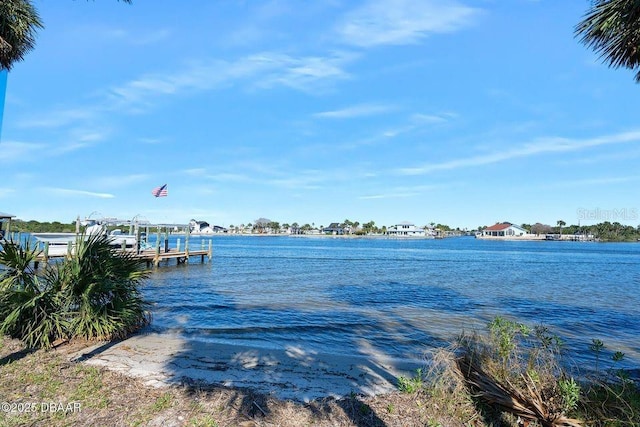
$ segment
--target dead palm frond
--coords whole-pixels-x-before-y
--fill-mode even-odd
[[[521,375],[523,387],[515,385],[507,379],[501,381],[483,370],[478,363],[466,354],[457,356],[456,361],[460,374],[465,380],[468,386],[473,390],[474,394],[487,402],[524,419],[532,421],[538,421],[543,427],[582,427],[582,421],[566,417],[562,412],[556,409],[550,396],[546,396],[536,385],[534,381],[527,375]]]

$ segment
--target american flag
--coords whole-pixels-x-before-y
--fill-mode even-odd
[[[153,196],[158,197],[164,197],[168,196],[168,191],[167,184],[162,185],[162,186],[154,188],[151,193],[152,193]]]

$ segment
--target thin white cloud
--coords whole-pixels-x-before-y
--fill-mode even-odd
[[[129,185],[143,182],[148,180],[150,176],[146,174],[131,174],[127,175],[117,175],[106,177],[98,178],[92,181],[96,185],[102,187],[116,188],[129,186]]]
[[[71,37],[77,37],[86,38],[86,34],[91,34],[92,40],[95,42],[105,41],[109,43],[116,41],[133,46],[146,46],[159,43],[171,37],[172,33],[169,29],[165,28],[153,29],[148,29],[136,27],[134,31],[118,27],[114,27],[92,23],[90,26],[86,25],[77,26],[71,30]]]
[[[264,184],[295,190],[313,190],[321,188],[324,183],[332,178],[330,173],[323,171],[312,169],[279,174],[281,176],[265,180]]]
[[[440,0],[372,0],[362,7],[353,11],[346,16],[344,21],[337,30],[339,36],[344,43],[361,47],[371,47],[381,45],[397,45],[414,44],[419,42],[430,34],[452,32],[468,26],[479,14],[480,10],[463,5],[456,1]]]
[[[421,194],[417,192],[405,192],[401,193],[399,192],[397,193],[377,194],[364,196],[360,196],[359,199],[364,200],[385,199],[389,199],[406,198],[415,197]]]
[[[55,146],[53,152],[56,154],[62,154],[87,148],[91,147],[104,140],[108,137],[108,133],[95,130],[76,129],[71,131],[68,141]]]
[[[0,198],[6,197],[7,196],[13,193],[15,193],[16,190],[11,188],[1,188],[0,186]]]
[[[214,60],[192,64],[174,72],[165,72],[143,75],[130,81],[110,89],[106,92],[102,101],[94,105],[48,111],[42,114],[22,119],[18,124],[22,127],[58,128],[73,125],[86,125],[95,120],[105,119],[105,115],[116,113],[123,114],[142,114],[164,97],[189,94],[242,84],[251,89],[268,89],[278,86],[285,86],[302,92],[315,93],[330,88],[336,81],[349,78],[349,74],[344,70],[345,66],[356,58],[356,54],[335,53],[324,56],[297,57],[273,52],[264,52],[247,56],[234,61]],[[58,145],[57,152],[70,152],[87,147],[91,141],[78,138],[72,134],[67,138],[68,142]],[[151,144],[160,142],[160,139],[144,138],[140,142]]]
[[[190,176],[197,177],[201,177],[206,176],[207,172],[208,171],[204,168],[191,168],[183,171],[185,174]]]
[[[36,143],[16,141],[5,141],[0,143],[0,160],[23,161],[28,160],[39,153],[46,148],[46,145],[41,143]]]
[[[155,138],[143,137],[145,138],[140,138],[139,141],[144,144],[153,145],[161,144],[163,141],[163,139],[159,138]]]
[[[111,106],[115,109],[144,107],[150,105],[157,97],[191,92],[211,90],[244,81],[250,86],[264,89],[276,86],[285,86],[304,91],[313,91],[318,85],[349,77],[342,67],[353,59],[353,55],[337,54],[320,57],[295,57],[278,53],[266,52],[245,57],[233,62],[216,60],[192,65],[172,73],[147,74],[110,90]]]
[[[158,43],[163,41],[169,38],[172,34],[170,30],[166,29],[160,29],[156,30],[152,30],[142,34],[138,34],[138,35],[131,38],[131,43],[135,45],[141,46],[145,46]]]
[[[457,117],[457,115],[453,113],[430,114],[416,113],[410,117],[410,121],[416,124],[431,124],[444,123],[449,121]]]
[[[20,120],[17,124],[19,127],[26,128],[30,128],[34,127],[41,128],[55,128],[90,119],[96,116],[96,111],[90,108],[72,108],[68,109],[62,109],[47,111],[44,115],[36,116],[32,116]]]
[[[192,168],[181,171],[185,174],[189,176],[218,182],[243,182],[247,183],[256,181],[256,179],[244,174],[238,173],[223,172],[213,173],[208,172],[205,168]]]
[[[317,113],[313,115],[315,117],[333,119],[340,119],[369,116],[383,114],[394,110],[397,108],[391,105],[373,104],[361,104],[341,109]]]
[[[394,138],[400,135],[413,132],[420,129],[446,123],[458,116],[452,113],[434,114],[429,114],[415,113],[408,118],[408,125],[387,130],[383,132],[383,136],[387,138]]]
[[[594,147],[605,145],[640,142],[640,131],[630,131],[606,136],[581,140],[556,137],[540,139],[513,149],[508,149],[482,155],[457,159],[439,163],[428,163],[421,166],[397,169],[396,173],[403,175],[422,175],[437,171],[450,170],[487,165],[518,158],[524,158],[541,154],[552,153],[579,151]]]
[[[207,178],[214,181],[223,182],[244,182],[246,183],[251,182],[255,182],[255,179],[247,175],[240,174],[236,173],[218,173],[216,174],[208,175]]]
[[[306,182],[297,178],[293,177],[289,179],[279,179],[268,181],[268,183],[276,187],[280,187],[292,190],[307,190],[307,191],[323,189],[323,185],[319,183],[315,184],[310,182]]]
[[[368,195],[364,195],[357,198],[364,200],[387,199],[409,198],[423,195],[430,191],[441,189],[449,185],[437,184],[432,185],[423,185],[403,187],[397,187],[386,190],[384,193],[379,193]]]
[[[640,147],[630,150],[623,150],[614,152],[610,152],[594,156],[577,159],[564,160],[558,161],[558,164],[564,165],[589,164],[600,164],[605,162],[622,161],[628,161],[640,157]]]
[[[62,196],[83,196],[97,198],[107,199],[116,197],[112,194],[108,193],[102,193],[80,190],[73,189],[55,188],[43,188],[44,192],[51,193]]]
[[[262,75],[257,76],[254,86],[267,89],[277,86],[284,86],[304,92],[314,92],[325,89],[336,81],[346,79],[351,76],[344,70],[344,66],[355,58],[354,54],[337,53],[332,55],[297,58],[281,54],[264,54],[253,57],[273,66]]]
[[[575,180],[565,181],[557,181],[547,186],[544,186],[544,188],[560,188],[571,187],[592,186],[603,185],[620,184],[630,182],[634,182],[640,180],[640,176],[628,176],[624,177],[609,177],[591,178]]]

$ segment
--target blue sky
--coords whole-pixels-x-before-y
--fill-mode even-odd
[[[24,219],[71,221],[96,211],[107,217],[131,218],[138,214],[154,222],[184,223],[193,218],[227,226],[251,222],[258,218],[322,225],[347,219],[387,226],[406,220],[422,225],[433,222],[462,227],[490,225],[497,221],[590,224],[607,218],[638,226],[640,134],[638,87],[630,70],[612,70],[573,36],[573,28],[589,6],[589,1],[525,0],[432,0],[204,1],[134,0],[132,6],[114,1],[35,1],[46,28],[39,33],[36,49],[9,72],[0,151],[4,179],[0,182],[0,209]],[[170,196],[154,199],[150,190],[167,182]]]

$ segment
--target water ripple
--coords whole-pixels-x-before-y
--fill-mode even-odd
[[[447,345],[461,330],[482,329],[494,315],[504,315],[532,324],[545,324],[561,335],[574,350],[573,357],[581,363],[593,363],[593,357],[587,349],[592,338],[603,339],[609,352],[624,351],[630,364],[640,364],[640,292],[640,244],[595,244],[575,242],[490,242],[467,238],[436,240],[364,239],[260,238],[224,236],[214,238],[214,259],[212,263],[178,268],[159,268],[143,291],[153,303],[154,328],[183,334],[193,340],[208,340],[280,348],[295,344],[318,352],[352,354],[371,348],[394,357],[413,357],[433,346]]]

